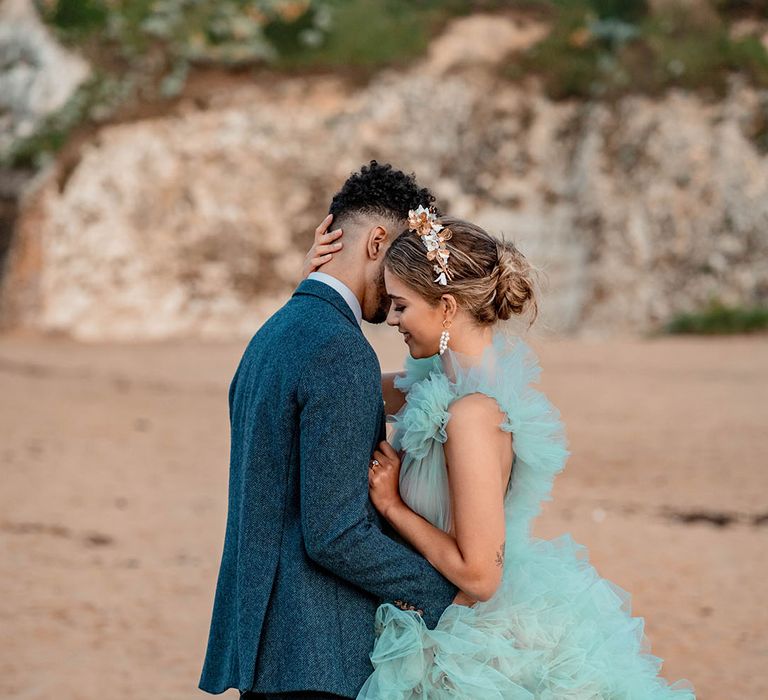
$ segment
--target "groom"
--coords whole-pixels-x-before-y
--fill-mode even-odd
[[[373,161],[348,179],[331,203],[334,227],[344,229],[344,247],[325,268],[302,282],[288,302],[265,323],[248,344],[229,388],[231,442],[228,519],[206,656],[199,687],[213,694],[237,687],[245,698],[308,700],[320,698],[354,698],[373,669],[368,656],[374,644],[374,613],[382,601],[417,611],[432,628],[458,591],[416,552],[384,534],[384,523],[368,499],[368,464],[373,451],[386,434],[379,361],[360,329],[361,319],[378,324],[386,318],[389,302],[383,282],[383,256],[394,238],[407,227],[408,211],[433,200],[428,190],[418,188],[413,177]]]

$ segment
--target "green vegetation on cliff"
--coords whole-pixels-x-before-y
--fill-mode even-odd
[[[726,334],[756,332],[768,329],[768,307],[764,306],[742,307],[732,307],[723,304],[717,300],[713,300],[708,307],[697,312],[679,314],[666,324],[664,331],[671,334]]]
[[[561,0],[550,14],[552,29],[548,37],[507,67],[507,75],[517,77],[533,72],[541,76],[550,95],[555,98],[581,97],[608,98],[634,92],[657,94],[674,87],[705,91],[715,98],[726,92],[728,74],[738,72],[759,87],[768,87],[768,51],[757,34],[735,35],[731,20],[737,4],[754,6],[753,12],[761,11],[768,20],[768,12],[756,3],[721,3],[724,7],[702,3],[683,6],[672,3],[652,14],[644,2],[625,2],[606,0]]]
[[[759,85],[768,86],[768,52],[756,33],[733,36],[732,22],[747,15],[755,20],[768,20],[768,0],[704,0],[683,5],[670,2],[651,13],[647,0],[362,0],[118,0],[107,3],[101,0],[38,0],[42,16],[67,43],[76,45],[94,64],[105,71],[133,77],[142,96],[172,96],[180,93],[189,70],[199,66],[337,69],[368,72],[386,65],[406,63],[424,51],[430,39],[450,17],[479,10],[538,14],[553,27],[548,37],[509,65],[508,76],[516,77],[533,72],[540,74],[553,97],[600,97],[633,91],[656,93],[669,87],[708,88],[721,93],[728,72],[739,71]]]
[[[652,13],[646,0],[109,0],[36,0],[42,17],[65,44],[76,47],[94,66],[95,75],[60,112],[45,121],[37,131],[0,157],[5,165],[34,168],[62,146],[75,126],[112,119],[120,106],[160,102],[181,95],[192,71],[208,68],[242,71],[254,68],[281,71],[310,70],[343,70],[345,74],[365,77],[384,66],[403,65],[423,53],[435,33],[452,17],[476,11],[530,13],[547,21],[552,29],[547,37],[528,51],[509,60],[501,73],[511,80],[537,74],[552,98],[608,99],[632,92],[658,94],[671,87],[700,90],[717,97],[725,91],[728,75],[737,71],[758,86],[768,87],[768,52],[757,32],[734,33],[734,21],[748,19],[765,33],[768,22],[768,0],[704,0],[686,5],[684,13],[673,2]],[[768,106],[765,121],[754,125],[754,139],[760,148],[768,150]]]

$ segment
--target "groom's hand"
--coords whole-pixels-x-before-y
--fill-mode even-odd
[[[315,235],[313,244],[306,255],[302,271],[302,279],[304,279],[310,274],[332,259],[333,255],[341,250],[343,243],[338,240],[342,235],[342,229],[337,229],[328,233],[327,231],[333,219],[333,215],[329,214],[315,230]]]

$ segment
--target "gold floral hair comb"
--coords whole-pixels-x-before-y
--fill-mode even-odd
[[[421,205],[415,210],[410,210],[408,219],[409,223],[409,230],[414,231],[421,237],[427,251],[427,259],[435,262],[434,269],[438,276],[434,281],[446,286],[451,275],[447,264],[450,254],[445,243],[452,237],[452,232],[437,222],[437,215],[432,207],[426,208]]]

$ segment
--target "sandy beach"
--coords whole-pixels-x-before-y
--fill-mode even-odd
[[[10,700],[185,699],[205,696],[196,688],[203,657],[226,517],[229,437],[226,389],[246,343],[77,344],[69,340],[12,335],[0,337],[0,548],[0,697]],[[696,686],[698,700],[759,700],[768,696],[768,611],[763,601],[768,567],[768,335],[750,337],[532,341],[543,365],[542,388],[563,413],[572,455],[537,525],[535,534],[550,538],[568,532],[587,548],[600,573],[632,593],[634,614],[644,617],[653,652],[664,659],[663,674],[670,679],[687,678]],[[368,329],[385,369],[397,369],[405,351],[397,335],[386,328]]]

